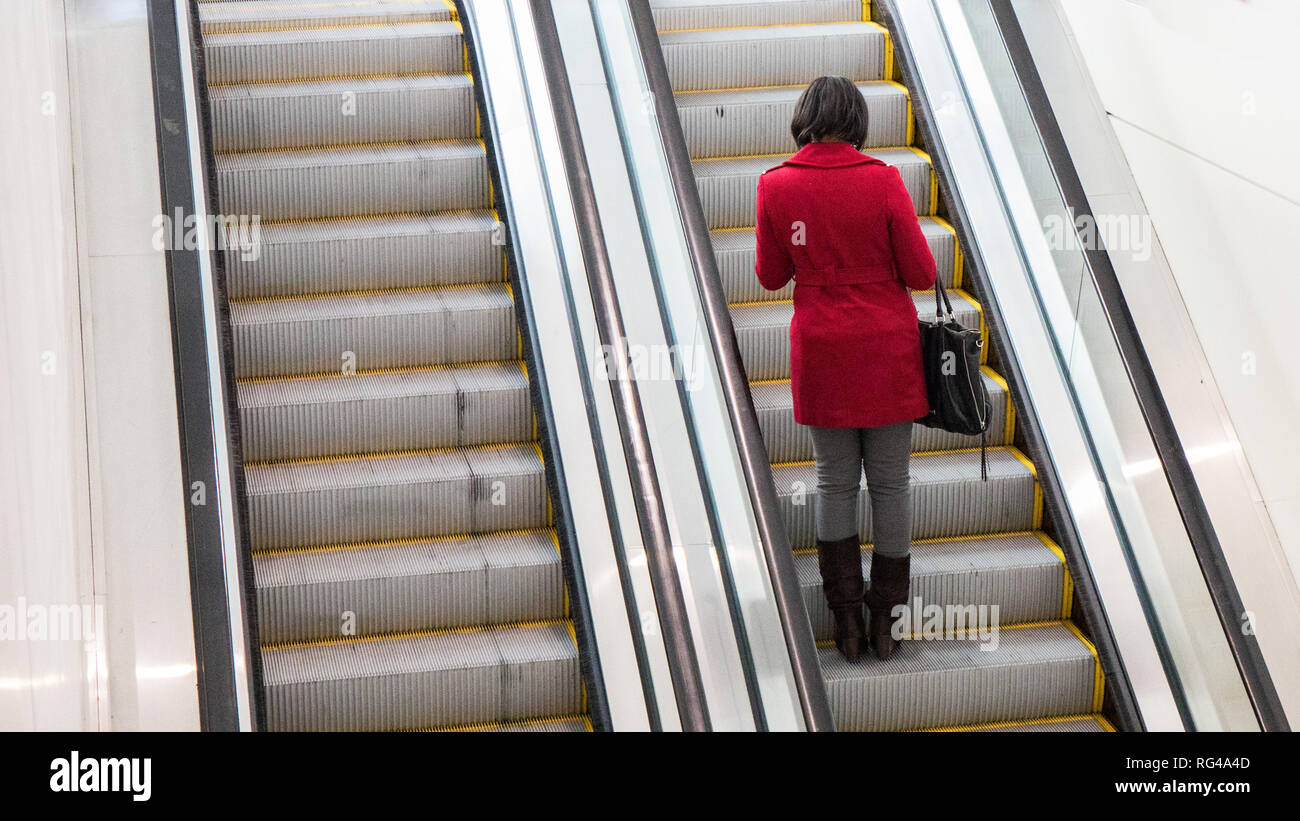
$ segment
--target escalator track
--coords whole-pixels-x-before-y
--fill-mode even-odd
[[[260,218],[260,254],[226,251],[225,262],[268,726],[270,730],[590,730],[581,667],[510,283],[464,36],[453,4],[439,0],[317,0],[205,0],[199,4],[220,211]]]
[[[979,439],[914,426],[912,469],[914,507],[913,598],[937,607],[997,607],[997,643],[942,630],[942,641],[914,636],[886,663],[871,657],[851,666],[830,642],[831,620],[820,587],[813,526],[816,490],[811,437],[794,422],[788,369],[792,287],[769,293],[758,284],[755,271],[755,194],[759,174],[788,158],[795,148],[788,127],[795,103],[808,81],[825,74],[846,76],[858,83],[871,113],[866,153],[899,168],[959,320],[967,326],[988,333],[981,307],[967,286],[957,234],[942,216],[936,172],[917,138],[909,90],[896,80],[891,37],[885,28],[872,20],[870,3],[854,0],[770,0],[754,3],[696,0],[650,0],[719,271],[771,466],[780,509],[793,544],[801,590],[818,642],[819,657],[836,728],[843,730],[1114,730],[1101,713],[1105,682],[1095,648],[1071,618],[1073,588],[1063,552],[1043,529],[1043,496],[1035,464],[1017,447],[1015,406],[1006,380],[987,362],[981,370],[995,410],[989,432],[989,479],[981,482]],[[864,484],[860,496],[864,573],[869,577],[871,559],[869,501]],[[934,317],[933,291],[912,294],[920,317]]]

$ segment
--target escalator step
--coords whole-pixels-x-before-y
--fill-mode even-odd
[[[790,154],[749,157],[695,160],[692,165],[709,229],[753,227],[758,179],[763,172],[781,164]],[[897,168],[911,196],[918,216],[934,214],[933,179],[929,159],[923,154],[910,148],[880,148],[870,152],[871,156]]]
[[[921,598],[924,605],[997,605],[997,624],[1006,625],[1060,619],[1066,612],[1066,569],[1058,547],[1051,546],[1045,535],[1025,532],[917,542],[911,549],[911,598]],[[829,640],[832,635],[832,621],[821,586],[816,551],[800,551],[794,559],[804,599],[818,640]],[[872,550],[863,549],[864,578],[869,580]]]
[[[231,318],[237,374],[242,378],[314,374],[338,374],[351,358],[357,371],[505,360],[517,357],[517,333],[511,297],[505,283],[231,303]]]
[[[661,32],[670,30],[750,26],[772,26],[804,23],[850,21],[859,19],[862,8],[861,0],[723,0],[716,2],[706,2],[702,0],[651,0],[652,13],[657,27]]]
[[[884,72],[887,35],[882,27],[870,22],[841,22],[835,23],[748,28],[710,29],[661,33],[660,40],[674,91],[686,91],[797,84],[825,74],[844,76],[856,81],[885,79]]]
[[[271,730],[305,731],[393,730],[518,720],[541,716],[571,715],[582,710],[582,687],[577,651],[566,621],[438,632],[378,639],[351,640],[263,649],[268,724]]]
[[[243,84],[214,87],[209,97],[216,153],[314,147],[364,143],[383,143],[410,140],[442,140],[475,137],[476,126],[472,79],[466,74],[437,74],[427,75],[265,84]]]
[[[517,442],[531,439],[531,407],[527,379],[519,362],[508,362],[318,377],[246,382],[238,385],[241,429],[245,440],[245,460],[255,462],[314,458],[377,452],[470,446],[499,442]]]
[[[268,644],[320,641],[340,636],[340,613],[353,613],[355,634],[362,636],[500,623],[552,620],[565,617],[562,568],[551,530],[537,530],[322,549],[259,554],[254,557],[261,642]]]
[[[450,21],[396,25],[348,26],[330,28],[282,30],[208,35],[204,38],[207,80],[210,85],[265,83],[407,74],[458,73],[464,70],[463,42],[459,25]]]
[[[792,140],[789,126],[796,102],[806,87],[802,85],[718,91],[683,92],[676,95],[677,108],[690,155],[694,159],[752,155],[779,154],[789,150]],[[868,130],[865,150],[909,144],[909,105],[906,88],[895,83],[878,81],[859,83],[859,87],[868,105]]]
[[[794,311],[793,302],[769,302],[733,305],[731,309],[737,344],[749,378],[753,381],[760,381],[790,378],[790,337],[789,330]],[[956,320],[969,329],[982,329],[980,306],[965,292],[953,288],[948,294]],[[911,291],[910,295],[920,319],[932,320],[936,316],[934,291]]]
[[[751,384],[751,390],[756,414],[771,462],[776,463],[811,461],[814,457],[811,435],[807,427],[795,423],[790,380],[783,379]],[[981,378],[989,393],[992,410],[986,441],[988,445],[1012,444],[1006,414],[1011,411],[1010,398],[1005,383],[991,371],[986,369]],[[954,433],[917,424],[912,427],[912,452],[923,452],[978,447],[981,437]]]
[[[202,12],[202,30],[205,35],[213,34],[356,25],[373,25],[449,21],[452,17],[449,6],[441,0],[333,0],[314,0],[310,2],[275,0],[245,0],[241,2],[205,3]]]
[[[223,154],[216,157],[217,181],[224,214],[258,215],[267,222],[383,214],[406,214],[482,207],[490,201],[487,162],[484,146],[479,140],[441,140],[433,141]]]
[[[1009,722],[998,722],[960,727],[944,728],[934,731],[959,732],[1080,732],[1115,732],[1115,728],[1100,714],[1083,716],[1071,716]]]
[[[262,551],[326,544],[429,538],[435,536],[545,527],[548,523],[548,492],[543,464],[536,443],[531,443],[314,461],[252,464],[246,468],[249,521],[253,550]]]
[[[1091,649],[1064,622],[1000,628],[996,635],[996,646],[984,651],[980,637],[904,641],[887,663],[869,656],[849,665],[832,645],[819,645],[819,654],[837,730],[848,731],[890,731],[1016,720],[1024,716],[1044,717],[1093,713],[1098,683],[1097,661]]]
[[[967,535],[1035,530],[1041,522],[1042,495],[1027,459],[1015,448],[1002,446],[988,449],[988,480],[981,480],[979,451],[946,451],[914,455],[911,460],[911,483],[914,514],[913,539],[948,538]],[[773,466],[773,477],[778,497],[778,504],[795,549],[815,547],[814,513],[818,491],[814,465],[808,462]],[[861,542],[871,542],[870,499],[863,479],[859,496],[859,534]]]
[[[710,233],[724,292],[729,303],[792,299],[794,282],[777,291],[766,291],[756,277],[755,231],[751,225],[743,228],[718,229]],[[956,270],[956,241],[952,229],[939,219],[927,216],[920,218],[921,228],[928,241],[931,252],[935,258],[939,277],[946,287],[954,287],[954,274]]]
[[[392,289],[501,281],[505,279],[501,246],[493,244],[492,230],[497,221],[491,210],[434,213],[399,217],[368,217],[260,225],[259,253],[251,256],[231,247],[225,255],[231,299],[243,299]]]

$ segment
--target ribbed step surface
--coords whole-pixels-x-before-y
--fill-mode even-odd
[[[766,301],[732,306],[732,314],[738,346],[749,378],[756,381],[788,378],[790,374],[790,347],[789,328],[794,311],[793,302]],[[954,289],[948,292],[955,319],[966,328],[981,329],[981,312],[978,304],[967,293]],[[932,320],[936,317],[935,296],[933,292],[912,291],[911,297],[920,318]]]
[[[841,23],[665,32],[659,37],[675,91],[685,91],[796,84],[824,74],[844,76],[856,81],[884,79],[885,30],[870,22]]]
[[[752,383],[751,389],[755,410],[770,460],[774,463],[811,461],[814,457],[811,435],[808,428],[794,422],[791,382],[787,379]],[[985,367],[981,380],[989,393],[992,413],[985,439],[987,445],[1010,444],[1008,414],[1014,414],[1005,384],[992,370]],[[915,424],[912,430],[912,452],[924,452],[979,447],[981,437],[954,433]]]
[[[819,645],[819,655],[837,728],[842,731],[893,731],[1012,720],[1025,716],[1074,715],[1096,711],[1097,662],[1089,647],[1063,623],[1000,629],[993,638],[974,633],[961,638],[941,638],[904,641],[888,663],[869,657],[849,665],[833,646]]]
[[[252,462],[314,458],[378,452],[471,446],[497,442],[520,442],[531,438],[531,410],[527,378],[517,362],[455,366],[319,377],[248,382],[238,385],[241,427],[247,442],[244,457]]]
[[[652,13],[658,29],[662,32],[673,30],[749,26],[771,26],[819,22],[856,21],[861,17],[861,0],[758,0],[711,2],[704,0],[651,0]]]
[[[443,22],[451,20],[452,16],[447,4],[441,0],[351,0],[313,0],[307,3],[300,0],[248,0],[244,2],[232,1],[205,4],[202,10],[202,29],[205,35],[214,34],[344,26],[391,24],[423,22]]]
[[[806,86],[795,86],[717,91],[682,92],[676,95],[676,102],[691,157],[710,157],[778,154],[788,150],[791,140],[789,126],[796,102]],[[865,150],[909,144],[910,108],[906,88],[895,83],[878,81],[857,84],[868,105],[868,129]]]
[[[550,530],[527,531],[262,554],[254,556],[261,636],[269,644],[318,641],[338,637],[341,613],[353,613],[353,629],[360,636],[487,624],[557,619],[565,616],[560,558]]]
[[[299,29],[206,35],[205,42],[207,81],[212,85],[285,82],[315,79],[360,78],[382,75],[455,73],[463,71],[463,53],[460,27],[456,23],[438,22],[399,25],[351,26],[313,29]]]
[[[254,550],[270,550],[324,544],[390,540],[547,526],[547,491],[543,466],[534,444],[313,461],[249,465],[246,472],[251,532]]]
[[[263,654],[268,720],[271,730],[328,731],[412,729],[577,713],[583,708],[578,654],[566,623],[545,623],[366,640],[357,640],[265,649]]]
[[[261,243],[255,256],[230,249],[225,253],[231,298],[240,299],[394,289],[503,281],[505,277],[501,248],[493,242],[494,213],[485,209],[394,217],[368,217],[261,225]]]
[[[755,232],[752,226],[715,230],[711,232],[712,242],[725,294],[729,303],[789,300],[793,295],[793,281],[778,291],[767,291],[755,277],[756,257]],[[954,276],[956,272],[956,241],[953,231],[945,222],[934,217],[920,217],[920,223],[936,261],[940,279],[946,287],[954,287]]]
[[[217,152],[227,152],[421,140],[449,140],[473,134],[475,111],[472,79],[460,74],[428,75],[269,84],[246,84],[215,87],[209,96]]]
[[[502,248],[508,233],[497,220],[463,37],[451,4],[440,0],[230,0],[201,3],[220,211],[243,228],[238,242],[224,245],[269,729],[279,730],[387,730],[588,731],[580,668],[530,397]]]
[[[511,296],[504,285],[494,284],[350,295],[327,296],[231,303],[231,316],[237,372],[244,378],[307,374],[339,374],[350,362],[357,371],[441,364],[498,361],[516,356],[516,334]]]
[[[753,227],[758,179],[762,173],[789,158],[789,154],[748,157],[696,160],[693,167],[709,229]],[[911,197],[918,215],[934,214],[932,171],[927,157],[911,148],[884,148],[870,152],[872,156],[897,168]]]
[[[868,3],[706,0],[651,0],[685,138],[757,413],[770,458],[780,506],[792,541],[803,593],[818,639],[829,639],[832,627],[817,564],[814,521],[818,493],[810,434],[794,422],[789,373],[789,328],[795,283],[767,292],[755,278],[755,194],[760,173],[781,163],[796,149],[788,127],[797,100],[811,80],[826,73],[854,79],[868,106],[869,123],[865,153],[899,168],[937,265],[939,280],[950,289],[959,322],[984,331],[982,309],[970,294],[954,229],[939,216],[938,185],[927,154],[917,147],[908,90],[894,82],[887,32],[866,21]],[[1042,500],[1033,465],[1014,447],[1015,409],[1005,381],[986,365],[981,374],[992,403],[988,481],[981,481],[979,439],[913,425],[911,476],[913,502],[912,594],[936,605],[997,608],[1000,646],[986,652],[970,641],[907,641],[887,664],[870,655],[852,666],[828,643],[819,652],[837,726],[841,730],[938,729],[980,731],[1090,731],[1110,729],[1099,715],[1102,680],[1090,646],[1067,625],[1072,588],[1060,550],[1041,532]],[[871,540],[870,501],[865,481],[860,482],[858,531],[864,545]],[[911,294],[919,318],[934,316],[933,292]],[[864,572],[869,580],[871,550],[863,549]]]
[[[917,542],[912,548],[912,599],[920,598],[923,606],[997,607],[995,623],[1001,626],[1060,619],[1065,613],[1066,571],[1061,552],[1044,536],[1024,532],[956,539]],[[825,600],[815,550],[796,553],[795,563],[803,594],[818,641],[832,639],[832,619]],[[870,579],[871,549],[862,549],[864,577]],[[972,611],[970,623],[978,617]]]
[[[913,455],[911,462],[911,488],[914,508],[913,539],[925,539],[1037,529],[1041,513],[1041,501],[1034,474],[1015,448],[1001,447],[988,449],[988,480],[981,480],[979,451],[949,451]],[[780,508],[795,548],[815,548],[814,515],[818,492],[814,465],[808,462],[773,466],[773,476]],[[870,498],[863,478],[859,495],[859,537],[862,542],[871,542]]]
[[[390,214],[480,208],[488,198],[487,160],[482,143],[476,140],[435,141],[262,152],[224,154],[217,157],[217,183],[225,213],[255,215],[267,222],[352,216],[363,214]]]

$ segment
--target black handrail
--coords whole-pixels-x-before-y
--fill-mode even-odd
[[[522,355],[528,367],[530,394],[537,418],[538,438],[547,456],[545,462],[548,490],[555,513],[555,526],[570,603],[570,609],[586,692],[588,710],[595,731],[613,730],[587,588],[585,584],[581,556],[573,526],[573,516],[560,445],[555,429],[555,407],[548,389],[545,367],[539,356],[539,339],[532,303],[527,297],[529,287],[520,248],[507,230],[507,275],[513,291],[522,298],[513,299],[517,323],[521,331]],[[488,106],[484,85],[485,68],[481,61],[475,37],[478,32],[466,0],[455,0],[469,64],[473,69],[475,102],[481,115],[482,133],[498,214],[511,214],[501,174],[501,161],[496,133],[496,120]],[[648,700],[652,727],[657,722],[652,703]],[[638,645],[638,655],[643,655],[643,649]]]
[[[1100,299],[1138,403],[1220,621],[1260,725],[1266,731],[1289,731],[1289,725],[1255,635],[1242,630],[1246,612],[1213,524],[1107,250],[1099,243],[1083,243],[1085,263]],[[990,5],[1064,201],[1076,215],[1092,218],[1091,207],[1013,6],[1010,0],[990,0]]]
[[[198,683],[200,726],[203,730],[238,730],[239,726],[234,659],[219,503],[210,495],[217,489],[215,439],[212,427],[213,396],[210,389],[200,253],[209,255],[221,345],[220,374],[226,399],[227,455],[234,499],[235,545],[239,566],[237,595],[242,602],[252,730],[265,725],[265,708],[248,527],[230,323],[225,295],[224,260],[216,249],[168,249],[165,254],[169,291],[185,507]],[[189,0],[192,29],[192,41],[181,43],[175,4],[169,0],[149,0],[148,13],[162,213],[195,215],[194,182],[191,172],[192,151],[200,154],[205,181],[207,214],[217,214],[215,172],[197,2]],[[186,99],[180,49],[190,49],[193,68],[194,99]],[[186,127],[188,105],[197,106],[200,126],[199,145],[191,145]],[[210,497],[205,505],[191,504],[191,489],[194,482],[202,482]]]
[[[614,407],[622,434],[623,451],[629,466],[635,502],[682,728],[687,731],[706,731],[710,729],[706,699],[654,462],[644,414],[634,381],[629,377],[630,359],[610,261],[553,12],[547,0],[529,0],[566,169],[601,342],[614,356]]]
[[[795,570],[792,547],[778,504],[767,451],[761,434],[715,258],[713,248],[651,9],[647,0],[630,0],[629,6],[643,64],[652,94],[672,185],[681,213],[702,307],[746,481],[788,650],[807,729],[811,731],[832,731],[834,727],[818,659],[815,640]]]

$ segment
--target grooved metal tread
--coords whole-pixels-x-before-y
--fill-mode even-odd
[[[216,85],[407,74],[456,73],[464,70],[464,58],[460,26],[453,22],[414,22],[395,25],[350,25],[331,27],[215,33],[205,36],[206,75],[210,85]]]
[[[679,92],[674,96],[691,159],[782,153],[792,143],[788,123],[793,115],[795,104],[806,86],[792,85],[773,87]],[[908,144],[911,131],[909,95],[905,87],[891,81],[863,81],[857,85],[867,102],[868,114],[866,149],[904,145]]]
[[[313,296],[231,302],[231,323],[235,326],[269,323],[306,321],[453,311],[468,311],[506,308],[513,304],[506,283],[483,283],[479,284],[353,294],[329,294]]]
[[[788,376],[788,329],[794,283],[769,293],[756,281],[753,219],[758,175],[787,158],[793,145],[787,129],[795,101],[813,77],[835,73],[856,80],[870,113],[867,154],[897,166],[909,190],[943,282],[959,296],[962,324],[984,329],[979,305],[962,292],[962,260],[953,229],[937,217],[937,180],[927,155],[911,147],[915,135],[907,89],[893,82],[888,33],[868,22],[867,4],[781,2],[755,3],[652,0],[682,125],[761,428],[772,462],[778,502],[792,541],[803,594],[818,638],[828,638],[832,623],[821,590],[813,528],[817,491],[810,435],[794,422]],[[914,425],[911,473],[914,507],[913,594],[940,604],[997,606],[1004,629],[1000,650],[985,655],[966,642],[907,642],[891,662],[882,664],[870,655],[861,665],[848,665],[832,646],[821,645],[821,660],[839,730],[939,729],[1011,731],[1036,720],[1066,731],[1112,729],[1099,717],[1101,674],[1091,647],[1064,624],[1031,624],[1068,617],[1073,587],[1061,554],[1039,530],[1043,498],[1032,463],[1010,444],[1015,416],[1006,382],[985,366],[982,376],[994,405],[989,452],[989,479],[980,480],[978,437],[959,437]],[[881,48],[864,38],[851,58],[840,51],[848,31],[880,30]],[[859,537],[869,543],[871,530],[869,488],[860,478]],[[921,317],[933,315],[933,293],[911,295]],[[826,25],[832,13],[864,23]],[[869,573],[870,551],[864,551],[864,572]]]
[[[786,154],[701,159],[693,161],[692,166],[707,220],[710,229],[753,227],[758,180],[762,173],[779,165],[792,155]],[[933,215],[936,204],[933,195],[934,180],[930,162],[925,155],[910,147],[872,149],[868,154],[897,169],[911,197],[917,215]]]
[[[329,730],[400,729],[506,721],[579,713],[584,708],[578,654],[567,622],[550,622],[351,640],[263,649],[263,669],[267,692],[268,724],[276,730]]]
[[[237,388],[246,459],[253,462],[343,456],[375,452],[444,448],[532,440],[531,409],[528,381],[521,362],[516,361],[285,379],[271,379],[240,383]]]
[[[553,530],[461,535],[448,538],[357,545],[256,554],[254,560],[261,639],[267,645],[337,638],[341,613],[353,613],[355,635],[364,636],[504,623],[542,621],[566,617],[562,567]]]
[[[810,431],[794,421],[791,383],[789,378],[751,383],[750,387],[755,410],[770,460],[774,463],[809,461],[815,456]],[[990,398],[991,418],[984,442],[989,445],[1004,445],[1012,443],[1014,436],[1014,410],[1005,382],[985,365],[980,376]],[[979,447],[980,437],[947,432],[940,429],[913,424],[911,442],[913,453]]]
[[[911,639],[903,642],[887,663],[870,656],[850,665],[829,642],[818,645],[819,656],[838,729],[852,731],[890,731],[1009,721],[1028,715],[1036,717],[1067,716],[1096,712],[1099,680],[1097,660],[1092,650],[1064,622],[1004,627],[992,635],[973,632],[962,638]],[[1024,686],[1031,681],[1039,681],[1043,686]]]
[[[857,21],[861,14],[861,0],[742,0],[722,0],[718,2],[703,2],[699,0],[651,0],[652,15],[660,32],[684,29],[754,26],[771,26],[803,23]]]
[[[213,123],[214,149],[219,153],[332,146],[362,143],[385,143],[473,138],[475,134],[475,111],[472,79],[466,74],[430,74],[378,78],[227,85],[215,87],[209,96]]]
[[[1100,714],[1093,715],[1056,717],[1025,721],[1016,721],[974,725],[962,727],[942,728],[948,732],[981,732],[1004,733],[1031,732],[1115,732],[1114,727]]]
[[[203,34],[229,33],[290,28],[298,29],[330,26],[449,21],[453,17],[447,4],[439,0],[375,0],[339,2],[300,2],[276,2],[272,0],[244,0],[237,2],[201,2],[199,7]]]
[[[752,302],[789,300],[793,297],[793,281],[777,291],[767,291],[759,282],[754,274],[756,262],[756,240],[754,226],[711,230],[711,239],[726,298],[730,304]],[[920,216],[920,225],[935,259],[940,279],[946,287],[953,288],[959,274],[956,241],[953,229],[937,217]]]
[[[1022,532],[916,542],[911,550],[912,599],[921,598],[923,605],[956,606],[997,605],[997,623],[1003,625],[1052,620],[1068,616],[1066,567],[1060,550],[1042,533]],[[812,617],[816,639],[825,640],[832,637],[832,621],[826,604],[815,550],[803,550],[795,553],[795,564],[805,602]],[[861,553],[865,579],[869,579],[873,551],[865,544]]]
[[[450,139],[446,140],[412,141],[387,144],[355,145],[225,153],[216,156],[217,174],[239,171],[259,171],[337,166],[373,166],[420,160],[486,159],[483,143],[476,139]]]
[[[479,209],[419,214],[264,223],[260,226],[261,242],[257,255],[246,255],[232,248],[225,253],[230,296],[235,300],[449,285],[506,280],[501,246],[493,240],[497,220],[493,211]]]

